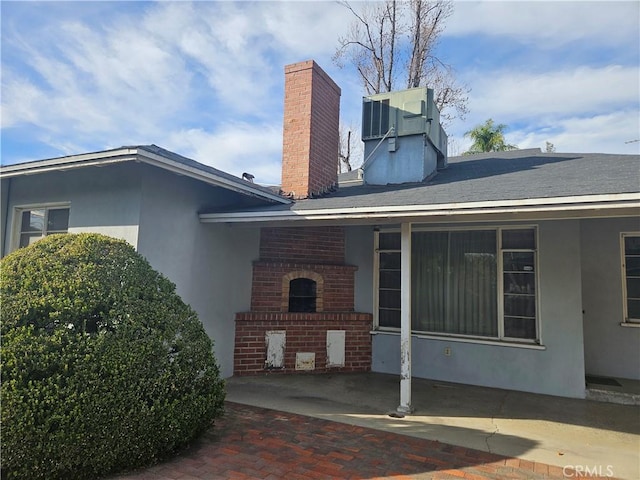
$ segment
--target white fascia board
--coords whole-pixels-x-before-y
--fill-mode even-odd
[[[183,175],[202,181],[211,185],[218,186],[241,193],[248,194],[269,200],[284,204],[292,203],[290,199],[256,188],[249,184],[239,183],[223,177],[218,176],[167,158],[147,151],[138,152],[140,161],[148,164],[153,165],[178,174]]]
[[[2,166],[0,169],[0,178],[9,178],[18,176],[44,173],[56,171],[63,171],[90,166],[99,166],[136,160],[137,154],[137,149],[125,148],[120,149],[55,158],[40,161],[11,165]]]
[[[397,218],[399,220],[421,216],[443,216],[491,214],[536,213],[571,211],[575,212],[598,209],[629,209],[637,208],[640,215],[640,193],[547,198],[503,201],[476,202],[424,205],[360,207],[333,209],[303,210],[299,211],[291,210],[271,212],[258,211],[200,214],[200,222],[205,223],[236,223],[311,220],[368,219],[372,220]]]

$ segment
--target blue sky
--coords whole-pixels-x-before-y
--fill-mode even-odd
[[[344,125],[359,125],[362,91],[356,72],[347,66],[341,70],[332,61],[339,36],[346,33],[353,18],[336,2],[299,1],[279,2],[23,2],[1,1],[2,40],[2,164],[7,164],[132,145],[152,143],[236,175],[249,170],[261,184],[279,183],[282,139],[283,66],[312,58],[342,87],[341,114]],[[471,143],[462,134],[488,118],[508,125],[507,141],[522,148],[544,147],[547,140],[560,152],[640,153],[640,135],[640,2],[576,1],[482,2],[456,1],[438,48],[438,56],[455,69],[458,79],[470,88],[468,116],[447,126],[450,153],[461,154]]]

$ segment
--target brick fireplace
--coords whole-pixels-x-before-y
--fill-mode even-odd
[[[259,259],[253,263],[251,311],[236,314],[234,374],[241,375],[275,372],[369,371],[371,364],[371,340],[372,314],[354,312],[354,278],[357,267],[345,264],[345,233],[343,227],[266,227],[261,229]],[[297,200],[326,194],[336,188],[338,159],[340,88],[313,60],[285,66],[285,89],[282,174],[281,193]]]
[[[340,227],[283,227],[279,228],[263,228],[261,232],[260,259],[253,264],[251,311],[236,314],[234,374],[244,375],[268,372],[286,372],[369,371],[371,363],[371,345],[370,332],[372,320],[371,314],[354,312],[354,274],[358,268],[344,263],[344,229]],[[292,302],[296,280],[304,279],[316,288],[302,290],[302,294]]]

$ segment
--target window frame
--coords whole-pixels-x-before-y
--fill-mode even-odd
[[[537,346],[542,345],[540,298],[539,257],[539,229],[537,224],[516,224],[518,225],[456,226],[451,227],[443,226],[432,227],[416,225],[411,229],[411,233],[425,231],[441,232],[464,231],[479,231],[494,230],[496,234],[496,259],[497,277],[496,294],[498,325],[498,337],[426,331],[412,329],[412,334],[422,337],[431,338],[444,338],[455,340],[488,343],[518,344],[524,346]],[[534,259],[535,303],[535,319],[536,339],[530,339],[515,337],[508,337],[504,335],[504,282],[503,253],[515,251],[533,252]],[[394,327],[380,326],[379,307],[379,288],[380,246],[379,235],[387,233],[401,233],[399,228],[387,228],[374,230],[374,251],[373,270],[374,330],[378,332],[399,332],[400,328]],[[502,249],[502,234],[503,230],[533,230],[535,245],[535,249]]]
[[[48,232],[47,227],[47,221],[50,210],[54,210],[65,209],[69,210],[69,217],[70,219],[71,202],[48,202],[42,203],[19,205],[13,207],[11,247],[11,251],[19,250],[20,246],[20,238],[23,231],[22,218],[24,211],[39,210],[45,210],[45,216],[41,239],[50,234],[63,233],[68,233],[69,229],[69,220],[67,223],[67,227],[66,231],[57,230],[52,232]]]
[[[640,238],[640,232],[621,232],[620,237],[620,250],[621,280],[623,307],[622,313],[623,313],[621,325],[623,326],[640,327],[640,318],[630,318],[628,310],[628,293],[627,282],[628,278],[626,270],[626,266],[627,256],[625,244],[625,238],[630,237],[636,237]]]

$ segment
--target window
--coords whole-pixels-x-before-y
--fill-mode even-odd
[[[19,222],[18,231],[18,239],[17,244],[19,248],[29,245],[49,234],[60,233],[65,233],[68,231],[69,211],[69,207],[40,207],[36,208],[23,208],[17,209],[16,214]]]
[[[534,340],[538,339],[537,324],[536,270],[536,236],[534,228],[492,229],[476,230],[420,230],[412,232],[412,329],[419,332],[499,339]],[[400,328],[400,232],[380,232],[378,236],[377,309],[379,327]]]
[[[379,272],[378,283],[378,309],[379,325],[389,327],[400,328],[400,296],[401,272],[400,233],[380,233],[378,239],[379,244],[378,255],[378,268]]]
[[[623,260],[622,269],[624,286],[623,290],[624,294],[624,319],[625,323],[640,323],[640,234],[622,234]]]
[[[515,338],[536,339],[536,286],[535,231],[531,229],[502,230],[502,261],[503,291],[504,337]]]

